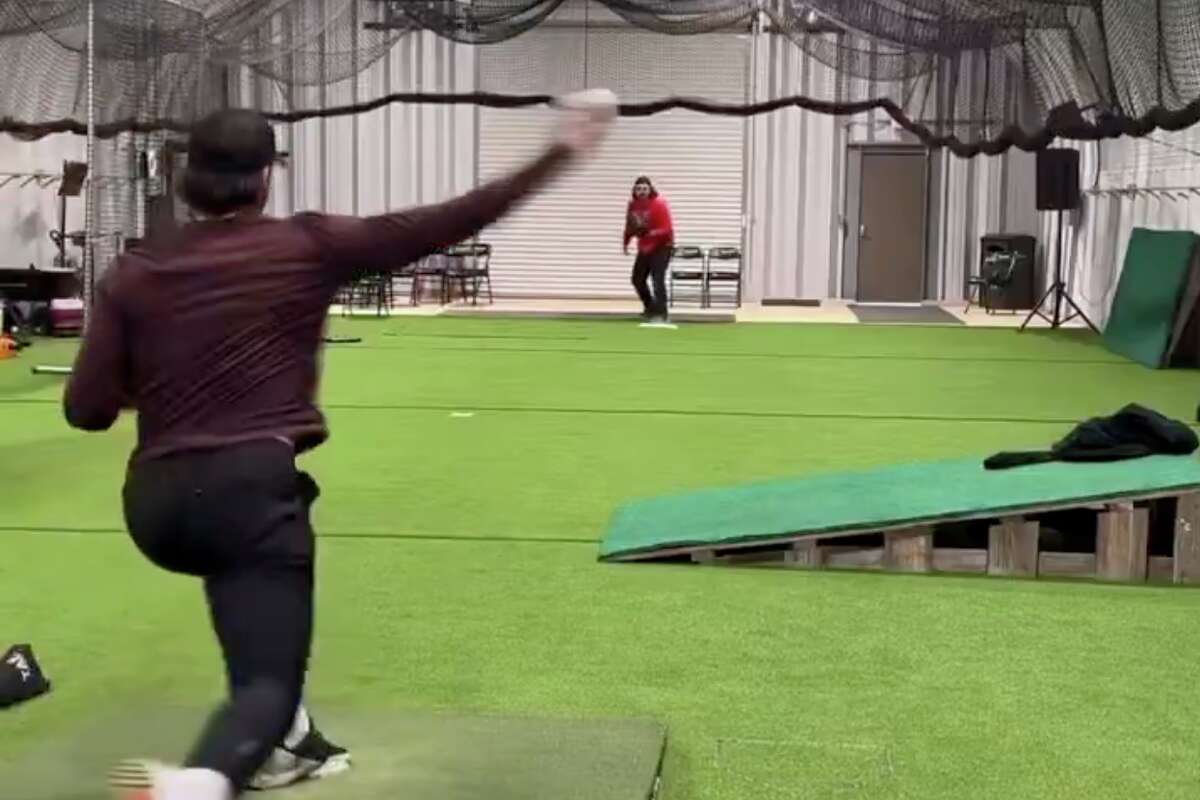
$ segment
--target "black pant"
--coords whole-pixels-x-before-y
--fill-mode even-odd
[[[129,471],[124,490],[125,517],[133,540],[147,558],[164,569],[203,578],[213,627],[225,657],[230,700],[214,713],[185,766],[213,769],[225,775],[239,793],[288,731],[301,698],[312,636],[315,542],[309,511],[320,490],[307,474],[296,471],[292,446],[280,440],[265,440],[216,450],[173,455],[135,466]]]
[[[666,285],[666,275],[671,259],[671,247],[665,246],[648,253],[639,253],[635,260],[632,273],[632,282],[643,305],[645,314],[651,316],[666,316],[668,308]],[[654,291],[653,296],[647,283],[648,277],[653,279]]]

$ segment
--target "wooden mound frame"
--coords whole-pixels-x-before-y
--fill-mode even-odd
[[[1200,584],[1200,486],[1181,490],[1033,506],[1011,510],[1006,517],[984,514],[905,523],[903,527],[867,528],[815,534],[804,533],[723,544],[673,547],[612,556],[609,561],[658,561],[689,556],[694,563],[777,566],[817,569],[862,569],[904,573],[970,573],[1009,577],[1072,577],[1131,583]],[[1086,510],[1096,514],[1096,545],[1092,553],[1040,551],[1040,519],[1051,512]],[[934,548],[934,533],[941,526],[951,523],[991,520],[987,548]],[[1174,543],[1172,556],[1149,556],[1149,524],[1151,504],[1174,515]],[[874,547],[840,543],[848,537],[860,537],[865,534],[883,534],[883,546]]]

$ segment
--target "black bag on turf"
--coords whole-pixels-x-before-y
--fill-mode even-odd
[[[5,708],[31,699],[49,691],[50,685],[34,655],[31,646],[27,644],[18,644],[8,649],[0,659],[0,708]]]
[[[985,462],[986,469],[1003,469],[1024,465],[1057,461],[1075,462],[1124,460],[1154,455],[1186,455],[1195,451],[1200,444],[1196,434],[1186,425],[1154,411],[1131,403],[1112,416],[1092,419],[1080,424],[1048,451],[1001,453],[989,457]]]

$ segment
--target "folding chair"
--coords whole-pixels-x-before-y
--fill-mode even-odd
[[[390,315],[394,298],[390,273],[368,275],[343,287],[339,293],[339,299],[342,305],[342,316],[352,316],[354,308],[375,308],[376,317]]]
[[[409,303],[414,306],[419,305],[422,287],[425,278],[437,278],[440,282],[438,295],[440,299],[445,297],[446,293],[445,285],[447,265],[446,260],[446,250],[444,249],[416,263],[410,271],[411,281]]]
[[[494,302],[490,277],[490,259],[492,252],[492,245],[485,243],[469,243],[452,246],[446,250],[447,263],[442,284],[442,304],[449,303],[450,284],[455,281],[459,283],[464,301],[468,296],[467,281],[471,280],[471,290],[469,294],[473,306],[478,304],[479,290],[484,282],[487,286],[489,304]]]
[[[980,276],[968,278],[968,296],[964,314],[969,312],[972,302],[972,289],[978,305],[982,306],[987,314],[992,314],[995,310],[992,305],[993,292],[1003,292],[1012,284],[1016,263],[1025,256],[1017,251],[993,253],[987,256],[982,267]]]
[[[675,246],[673,250],[669,278],[668,305],[673,307],[676,303],[676,282],[683,283],[694,283],[698,285],[700,290],[700,305],[704,305],[707,265],[704,253],[700,247],[692,246]],[[685,262],[687,266],[680,266],[680,262]],[[693,264],[687,262],[700,262]]]
[[[333,304],[340,307],[342,317],[349,317],[352,313],[352,306],[354,294],[354,284],[348,283],[340,286],[334,298]]]
[[[401,268],[390,273],[389,278],[389,284],[391,293],[396,297],[407,293],[410,297],[411,304],[412,284],[416,279],[414,274],[418,264],[408,264]],[[407,286],[403,286],[405,282],[409,282]]]
[[[742,254],[739,247],[729,246],[719,246],[710,249],[707,254],[708,262],[707,279],[705,283],[705,307],[712,307],[712,287],[714,283],[733,283],[735,287],[734,307],[740,307],[742,292]],[[729,266],[731,261],[734,266]]]

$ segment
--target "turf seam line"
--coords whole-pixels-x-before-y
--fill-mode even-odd
[[[552,407],[486,406],[466,404],[455,405],[327,404],[325,408],[333,410],[390,410],[451,412],[467,410],[490,413],[519,413],[576,415],[718,417],[781,419],[808,419],[825,420],[946,422],[1016,424],[1037,424],[1074,425],[1080,423],[1080,419],[1068,418],[983,417],[957,417],[911,414],[892,414],[878,415],[841,412],[790,412],[686,409],[607,409]]]
[[[538,336],[504,335],[464,334],[432,334],[398,333],[384,332],[382,336],[388,338],[415,339],[437,339],[494,340],[531,341],[588,341],[590,337],[580,336]],[[368,345],[357,349],[410,349],[402,347],[377,347]]]
[[[359,411],[386,411],[457,412],[467,410],[477,412],[496,413],[617,416],[669,416],[709,418],[716,417],[776,419],[933,422],[980,424],[1021,424],[1076,425],[1082,420],[1076,418],[988,417],[962,417],[910,414],[858,414],[843,412],[794,412],[685,409],[614,409],[547,407],[489,406],[465,404],[386,404],[324,403],[321,407],[326,410]],[[0,398],[0,405],[57,405],[57,400],[31,398],[23,399]],[[1190,423],[1191,427],[1200,428],[1200,424]]]
[[[379,351],[499,353],[560,353],[576,355],[604,355],[664,358],[687,357],[739,359],[762,359],[800,361],[848,361],[865,360],[916,363],[923,362],[938,363],[1021,364],[1053,364],[1091,366],[1111,366],[1125,368],[1144,368],[1135,362],[1113,359],[1030,358],[985,356],[969,357],[868,354],[852,354],[838,355],[736,352],[612,350],[603,349],[561,348],[476,347],[433,346],[424,348],[414,348],[364,345],[355,349]]]
[[[390,540],[405,540],[484,543],[488,542],[542,544],[568,544],[595,545],[600,540],[591,538],[497,536],[440,535],[436,534],[384,533],[372,533],[339,531],[323,532],[317,528],[317,539]],[[95,535],[127,535],[127,530],[116,528],[94,528],[2,525],[0,529],[0,533],[30,533],[42,535],[74,534]]]
[[[679,417],[817,420],[884,421],[989,424],[1079,425],[1082,420],[1077,418],[991,417],[963,417],[913,414],[858,414],[843,412],[791,412],[683,409],[612,409],[545,407],[483,406],[465,404],[447,405],[401,404],[361,404],[327,403],[322,405],[323,410],[362,411],[456,412],[467,410],[474,412],[495,413],[615,416],[656,416]],[[30,398],[26,399],[0,398],[0,405],[57,405],[56,400]],[[1185,423],[1191,429],[1200,431],[1200,422]]]

